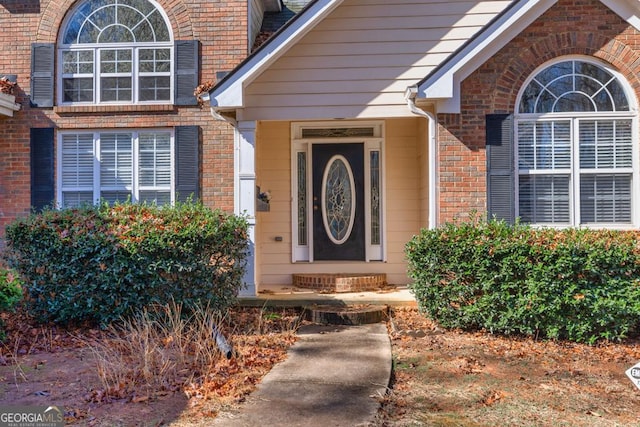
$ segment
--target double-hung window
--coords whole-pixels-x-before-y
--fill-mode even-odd
[[[635,224],[634,212],[637,160],[637,121],[622,79],[614,72],[597,63],[584,59],[566,59],[546,67],[530,80],[521,94],[515,128],[516,143],[517,199],[517,214],[523,222],[546,225],[572,226],[585,225],[608,226],[622,226]]]
[[[106,201],[110,203],[127,201],[169,204],[174,201],[173,182],[173,132],[168,130],[114,130],[102,131],[62,132],[59,136],[59,170],[58,201],[63,208]]]
[[[104,0],[83,2],[68,18],[59,48],[59,61],[61,68],[59,75],[59,103],[63,104],[143,104],[172,102],[173,85],[172,68],[173,44],[170,30],[163,12],[154,2],[146,0]]]

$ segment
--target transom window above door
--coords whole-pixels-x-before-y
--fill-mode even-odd
[[[66,22],[59,47],[59,95],[61,104],[135,104],[168,103],[172,101],[173,85],[172,69],[173,53],[172,35],[164,13],[154,2],[146,0],[104,0],[81,2],[70,15]]]
[[[573,226],[584,225],[607,226],[629,226],[635,224],[637,175],[637,123],[635,105],[626,82],[618,73],[589,59],[565,59],[544,67],[532,77],[521,92],[516,117],[515,137],[517,182],[516,191],[516,214],[523,222],[545,225]]]

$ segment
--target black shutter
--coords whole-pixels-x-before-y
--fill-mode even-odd
[[[194,93],[195,89],[199,85],[198,81],[199,77],[199,42],[196,40],[187,40],[183,41],[175,41],[174,49],[175,53],[175,84],[174,101],[175,105],[197,105],[198,103]]]
[[[44,208],[53,206],[54,200],[54,128],[32,128],[30,136],[30,166],[31,188],[31,205],[35,210],[40,211]]]
[[[176,160],[175,165],[176,187],[176,200],[180,202],[185,202],[191,196],[194,200],[200,197],[199,186],[199,150],[200,130],[200,126],[178,126],[175,130],[175,156]]]
[[[54,44],[50,43],[33,43],[31,49],[31,102],[33,106],[40,107],[53,107],[54,87],[54,63],[55,51]]]
[[[489,218],[502,219],[511,224],[515,222],[515,196],[513,130],[513,116],[506,114],[492,114],[486,116],[486,146],[487,168],[487,209]]]

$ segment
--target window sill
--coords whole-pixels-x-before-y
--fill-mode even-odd
[[[159,104],[155,105],[85,105],[63,106],[58,106],[54,107],[54,112],[61,114],[74,114],[117,113],[148,112],[172,112],[176,110],[175,106],[171,104]]]

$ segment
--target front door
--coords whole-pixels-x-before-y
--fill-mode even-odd
[[[312,149],[313,201],[313,255],[315,260],[365,260],[365,226],[364,203],[364,143],[333,143],[331,144],[314,144]]]

